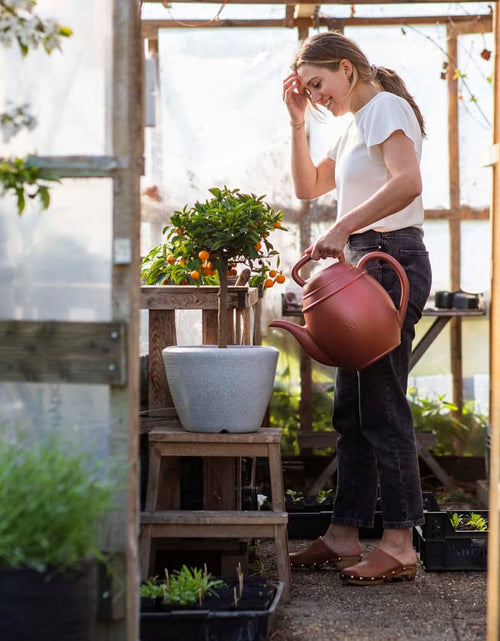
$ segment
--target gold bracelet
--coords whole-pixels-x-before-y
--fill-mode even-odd
[[[290,124],[293,128],[298,129],[302,128],[305,124],[305,120],[300,123],[295,123],[291,121],[290,120]]]

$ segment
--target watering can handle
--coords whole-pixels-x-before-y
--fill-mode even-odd
[[[311,256],[312,246],[311,249],[307,250],[305,254],[294,264],[291,270],[291,275],[294,281],[302,288],[306,283],[306,282],[299,274],[300,269],[311,260],[312,260]],[[341,262],[345,260],[344,256],[343,254],[338,257],[338,261]]]
[[[383,260],[391,265],[396,272],[400,281],[401,289],[401,293],[398,311],[399,326],[402,327],[406,314],[409,296],[409,282],[406,273],[400,263],[390,255],[384,252],[375,251],[367,254],[360,259],[357,264],[356,267],[362,270],[367,262],[373,259],[378,259]]]

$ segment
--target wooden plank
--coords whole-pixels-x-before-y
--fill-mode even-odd
[[[160,309],[164,310],[187,309],[218,310],[218,287],[212,286],[154,286],[142,285],[141,290],[141,309]],[[228,294],[228,309],[242,309],[253,306],[258,301],[258,292],[256,288],[230,286]]]
[[[401,0],[358,0],[353,4],[360,5],[371,5],[401,4]],[[277,4],[276,0],[227,0],[226,4],[257,4],[255,5]],[[327,5],[331,4],[340,5],[352,5],[353,3],[349,0],[322,0],[321,5]],[[292,4],[317,4],[317,0],[303,0],[299,3],[295,0],[282,0],[279,4],[287,5]],[[442,3],[443,0],[407,0],[407,4],[410,5],[413,3],[424,4],[429,4]],[[196,0],[201,4],[208,4],[212,3],[219,4],[219,0]],[[164,4],[165,0],[145,0],[143,4],[151,4],[160,3]],[[173,0],[177,3],[192,3],[194,0]],[[465,3],[477,2],[479,0],[464,0]],[[493,0],[492,4],[496,2],[498,0]]]
[[[336,447],[338,439],[340,435],[334,431],[329,432],[326,431],[322,432],[301,433],[298,437],[298,443],[301,450],[304,449],[325,448]]]
[[[203,508],[209,510],[234,510],[236,507],[236,462],[234,458],[211,458],[203,457]]]
[[[145,511],[141,513],[141,523],[154,525],[167,524],[200,525],[216,525],[253,525],[257,524],[278,525],[288,522],[288,515],[286,512],[268,511],[229,511],[207,510],[181,510],[179,511],[159,511],[149,512]]]
[[[332,29],[343,31],[345,27],[381,27],[413,25],[454,25],[455,33],[486,33],[492,31],[492,22],[490,14],[483,14],[466,16],[462,15],[387,17],[379,18],[369,17],[335,18],[321,15],[314,19],[310,17],[305,18],[295,17],[291,20],[285,15],[285,19],[223,19],[215,21],[211,20],[193,20],[181,21],[173,19],[153,20],[142,20],[142,35],[145,40],[157,39],[159,30],[185,28],[186,24],[204,28],[278,28],[323,26]],[[312,13],[317,2],[299,4],[305,7],[309,6]],[[256,4],[250,0],[250,4]],[[297,4],[292,0],[291,4]]]
[[[281,434],[281,429],[268,427],[260,428],[257,432],[243,433],[210,433],[190,432],[169,427],[155,429],[150,432],[150,441],[170,443],[191,443],[204,444],[213,443],[222,445],[227,444],[263,444],[280,442]]]
[[[126,169],[130,162],[130,157],[100,156],[89,156],[85,155],[77,156],[43,156],[29,155],[27,159],[27,164],[33,166],[33,165],[53,172],[61,178],[67,178],[74,177],[78,178],[99,177],[109,177],[116,171],[120,169]]]
[[[167,381],[166,372],[163,360],[162,351],[165,347],[176,345],[175,311],[171,310],[149,310],[149,359],[148,382],[148,406],[149,410],[173,407],[173,402]]]
[[[128,379],[127,372],[127,331],[125,322],[76,322],[54,321],[0,321],[0,380],[7,381],[40,382],[52,382],[125,385]]]
[[[263,456],[267,456],[267,444],[263,443],[235,443],[227,442],[213,443],[199,441],[201,442],[182,443],[157,443],[156,447],[165,455],[188,456],[199,456],[201,454],[206,457],[216,457]]]
[[[491,451],[490,459],[489,522],[487,606],[487,641],[498,641],[500,637],[500,467],[500,165],[496,162],[492,168],[492,214],[491,218],[492,250],[492,264],[490,319],[490,364],[489,368],[490,396]],[[495,5],[494,13],[495,43],[493,58],[494,70],[493,105],[493,144],[500,145],[500,13],[498,5]]]
[[[465,205],[460,205],[457,210],[447,209],[426,209],[424,213],[426,220],[444,220],[452,218],[459,219],[463,221],[468,220],[489,220],[490,214],[490,207],[485,207],[475,208]]]

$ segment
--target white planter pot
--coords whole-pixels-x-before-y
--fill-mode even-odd
[[[162,350],[169,388],[181,423],[185,430],[195,432],[253,432],[258,430],[262,423],[272,393],[279,351],[273,347],[261,346],[230,346],[226,348],[219,348],[215,346],[173,346]]]

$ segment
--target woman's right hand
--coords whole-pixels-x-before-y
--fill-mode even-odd
[[[305,111],[307,106],[308,100],[307,96],[304,91],[303,85],[297,72],[295,71],[285,78],[283,82],[283,100],[288,110],[291,121],[298,124],[304,120]]]

